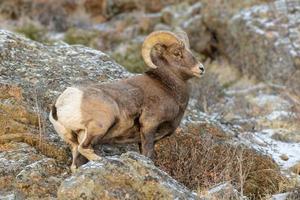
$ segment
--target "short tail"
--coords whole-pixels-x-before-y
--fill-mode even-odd
[[[54,120],[58,120],[57,111],[57,109],[55,105],[52,105],[51,113],[52,117]]]
[[[64,139],[66,134],[69,132],[58,120],[57,112],[57,108],[53,105],[50,113],[49,114],[49,119],[57,133],[58,133],[60,137]]]

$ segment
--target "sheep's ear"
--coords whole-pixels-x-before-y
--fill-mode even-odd
[[[151,54],[151,58],[152,62],[156,65],[163,55],[163,54],[166,50],[166,46],[159,44],[158,45],[154,45],[156,46],[152,49]]]
[[[157,44],[156,46],[155,44],[155,48],[154,46],[152,53],[153,51],[153,55],[162,55],[162,53],[166,50],[166,46],[165,46],[162,44]]]
[[[175,34],[182,40],[186,48],[190,48],[190,45],[188,37],[185,31],[184,31],[180,28],[176,28]]]

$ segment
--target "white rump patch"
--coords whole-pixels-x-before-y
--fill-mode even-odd
[[[73,87],[68,87],[59,97],[55,105],[57,109],[58,122],[59,121],[65,128],[73,130],[84,129],[84,126],[80,123],[82,122],[81,105],[82,100],[83,96],[83,92],[77,88]]]

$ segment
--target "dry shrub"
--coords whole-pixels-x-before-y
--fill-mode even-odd
[[[249,197],[256,198],[264,196],[267,194],[272,194],[279,191],[285,180],[281,174],[278,166],[272,159],[267,156],[262,155],[250,149],[245,148],[241,146],[236,147],[219,141],[214,141],[214,139],[206,134],[201,136],[196,133],[184,133],[178,132],[167,138],[158,142],[156,146],[156,155],[155,164],[174,178],[192,190],[202,191],[213,186],[220,182],[229,181],[237,187],[241,193]]]

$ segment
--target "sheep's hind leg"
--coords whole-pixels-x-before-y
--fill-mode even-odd
[[[78,151],[89,160],[101,160],[102,158],[95,153],[91,146],[92,141],[95,136],[94,134],[93,136],[93,132],[90,132],[89,129],[85,129],[84,136],[83,134],[83,139],[81,140],[79,145],[78,147]],[[104,131],[103,135],[105,133]]]
[[[75,136],[74,132],[70,131],[64,135],[64,139],[71,147],[72,159],[71,170],[73,174],[75,172],[77,168],[76,163],[76,161],[79,155],[78,148],[78,142],[76,138],[78,137],[76,136]]]
[[[72,145],[71,149],[72,155],[72,160],[71,169],[72,173],[76,172],[77,169],[76,162],[77,159],[79,154],[78,149],[78,145]]]
[[[72,161],[71,170],[73,173],[76,169],[76,167],[75,163],[79,153],[78,152],[78,143],[77,138],[72,130],[68,129],[62,125],[59,121],[53,119],[52,114],[52,112],[51,111],[49,118],[54,127],[54,128],[58,134],[65,142],[71,146],[72,156]]]

